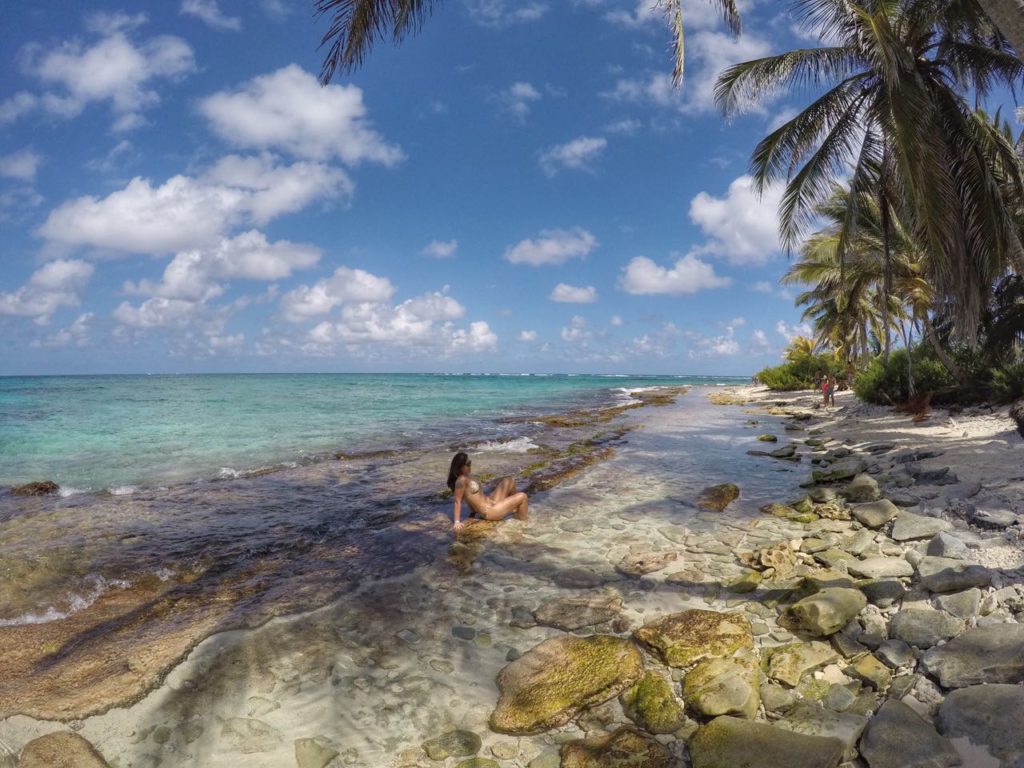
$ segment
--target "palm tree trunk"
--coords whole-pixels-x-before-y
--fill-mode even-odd
[[[941,345],[930,318],[926,312],[922,318],[925,331],[925,336],[928,340],[940,361],[947,370],[962,386],[966,385],[966,379],[963,373]]]
[[[1024,0],[978,0],[979,4],[1005,38],[1012,44],[1019,56],[1024,56]]]
[[[900,326],[900,331],[907,354],[908,384],[908,398],[913,398],[916,390],[914,382],[913,367],[911,349],[911,341],[908,335],[905,324],[901,321]]]
[[[890,357],[891,345],[889,302],[892,290],[892,269],[890,235],[890,209],[883,180],[880,195],[881,222],[883,239],[884,255],[884,270],[882,308],[882,320],[884,328],[884,360],[887,365]]]

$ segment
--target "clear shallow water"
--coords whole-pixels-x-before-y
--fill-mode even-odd
[[[111,489],[115,492],[234,475],[259,468],[308,461],[327,453],[422,447],[479,434],[480,443],[523,439],[523,418],[568,408],[610,405],[627,388],[687,384],[743,383],[747,380],[725,377],[542,376],[393,374],[389,375],[327,374],[239,375],[0,377],[0,485],[12,485],[44,479],[53,480],[67,491]]]

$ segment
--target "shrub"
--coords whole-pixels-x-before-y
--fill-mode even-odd
[[[804,389],[813,386],[813,380],[808,384],[792,370],[792,364],[787,364],[766,368],[757,375],[758,380],[770,389],[777,391],[792,391]]]
[[[898,349],[891,353],[888,364],[880,357],[872,361],[867,368],[856,377],[853,388],[858,397],[868,402],[880,404],[902,404],[910,400],[907,349]],[[955,383],[941,362],[929,356],[922,347],[915,347],[911,353],[915,394],[919,396],[938,393],[952,389]]]
[[[758,380],[770,389],[777,391],[794,391],[814,388],[816,379],[820,374],[832,374],[840,378],[844,375],[834,356],[829,353],[819,355],[806,355],[780,365],[763,369],[757,375]]]
[[[991,382],[992,396],[997,402],[1008,403],[1024,398],[1024,360],[1014,363],[1007,363],[993,369]]]

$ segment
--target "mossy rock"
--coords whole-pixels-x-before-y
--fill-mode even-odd
[[[747,570],[743,575],[729,583],[726,588],[729,591],[736,594],[747,594],[756,590],[761,583],[763,576],[759,571],[753,570]]]
[[[753,637],[750,624],[746,617],[737,613],[724,613],[699,609],[693,609],[669,615],[641,627],[634,632],[634,639],[654,652],[669,666],[683,668],[703,659],[730,656],[740,649],[753,649]]]
[[[459,762],[456,766],[456,768],[501,768],[500,763],[492,759],[488,758],[475,757]]]
[[[730,483],[726,483],[708,487],[703,490],[697,502],[698,507],[708,510],[721,512],[740,496],[740,489],[736,484]]]
[[[596,635],[584,638],[564,634],[544,641],[502,669],[496,678],[500,696],[488,723],[495,732],[517,735],[537,734],[569,722],[582,710],[609,700],[633,684],[642,673],[642,657],[638,649],[628,640],[606,635]]]
[[[671,685],[659,674],[649,671],[642,676],[639,681],[620,695],[620,701],[626,715],[641,728],[651,733],[660,734],[673,733],[683,725],[685,719],[682,706],[674,696]]]
[[[763,505],[760,509],[762,513],[781,518],[788,519],[790,516],[798,514],[797,510],[790,506],[775,502]]]
[[[568,743],[561,748],[561,768],[644,768],[668,768],[674,764],[672,754],[668,748],[650,736],[630,728],[622,728],[610,734]]]
[[[788,628],[800,630],[816,636],[825,637],[839,631],[867,605],[867,599],[860,590],[840,587],[829,587],[802,599],[788,608],[783,617],[784,623]]]
[[[801,734],[762,723],[725,716],[717,718],[697,731],[688,744],[692,768],[835,768],[843,757],[844,745],[839,739]]]
[[[429,758],[436,761],[442,761],[450,757],[461,757],[475,755],[481,748],[482,742],[479,736],[471,731],[459,730],[454,730],[445,733],[435,738],[425,741],[421,746]]]
[[[774,443],[778,441],[778,437],[774,435],[770,434],[761,434],[757,439],[762,442],[769,442]]]
[[[753,659],[742,657],[707,659],[697,664],[684,678],[682,692],[687,708],[704,716],[737,715],[750,719],[755,717],[760,703],[759,684],[759,671]]]

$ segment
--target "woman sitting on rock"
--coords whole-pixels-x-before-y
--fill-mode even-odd
[[[486,520],[501,520],[513,512],[517,519],[526,520],[528,516],[528,497],[526,493],[516,491],[514,478],[510,476],[501,479],[490,495],[484,494],[479,483],[471,477],[471,461],[466,453],[460,451],[452,459],[447,484],[454,494],[454,527],[457,532],[462,529],[461,511],[463,498],[467,502],[473,513]]]

